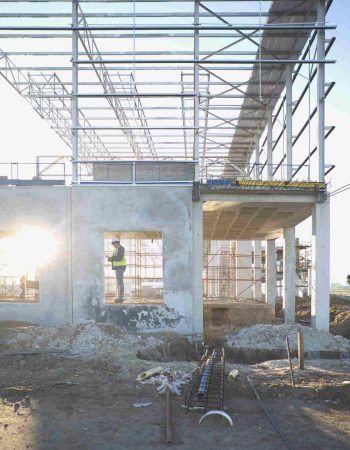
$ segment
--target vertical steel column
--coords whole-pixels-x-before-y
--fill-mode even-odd
[[[273,146],[273,135],[272,130],[273,126],[272,119],[272,111],[271,107],[268,107],[267,112],[267,176],[268,180],[272,180],[273,178],[273,158],[272,154]]]
[[[72,183],[78,183],[78,168],[77,164],[78,158],[78,133],[77,128],[79,123],[78,112],[78,65],[76,61],[78,60],[78,31],[73,30],[72,33],[72,89],[71,112],[72,127],[71,131],[72,149]],[[72,0],[72,27],[78,27],[78,10],[79,0]]]
[[[323,62],[319,62],[317,66],[317,101],[318,123],[318,142],[319,164],[319,181],[323,182],[325,178],[324,174],[325,170],[325,140],[324,136],[325,124],[325,97],[324,93],[325,83],[325,65]],[[317,34],[317,59],[320,61],[324,61],[325,57],[325,30],[318,29]],[[317,17],[318,26],[325,26],[325,0],[318,0]]]
[[[285,78],[286,86],[286,157],[287,171],[286,175],[288,180],[292,179],[293,169],[293,157],[292,153],[293,149],[293,140],[292,117],[292,110],[293,106],[292,93],[292,87],[293,79],[292,81],[293,68],[291,64],[286,64]]]
[[[255,146],[255,179],[258,180],[259,180],[260,176],[260,153],[259,138],[256,137]]]
[[[194,123],[194,134],[193,155],[193,159],[195,162],[195,181],[200,182],[199,152],[199,69],[198,64],[194,63]],[[194,32],[194,60],[199,60],[199,31],[197,28]],[[194,5],[194,25],[199,26],[199,0],[195,0]]]

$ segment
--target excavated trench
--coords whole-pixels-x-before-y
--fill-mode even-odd
[[[186,361],[189,362],[195,361],[199,361],[205,350],[204,343],[191,342],[186,338],[177,337],[167,340],[161,344],[139,350],[136,355],[138,359],[157,362]],[[285,359],[287,355],[286,349],[262,349],[240,348],[235,348],[222,341],[216,341],[215,343],[211,343],[210,347],[215,346],[220,347],[224,347],[225,353],[226,361],[230,363],[236,363],[253,364],[271,360]],[[292,351],[291,353],[292,357],[296,357],[298,352]]]
[[[139,350],[136,355],[138,359],[157,362],[187,361],[188,362],[199,361],[205,350],[203,343],[191,342],[187,338],[178,337],[167,340],[161,344]],[[226,362],[230,363],[249,364],[255,364],[267,361],[285,359],[287,358],[287,352],[286,348],[278,348],[270,349],[234,347],[222,341],[217,341],[209,346],[224,347]],[[339,351],[323,350],[325,351],[305,351],[305,359],[338,359],[349,358],[350,354]],[[297,357],[297,350],[291,349],[291,358]]]

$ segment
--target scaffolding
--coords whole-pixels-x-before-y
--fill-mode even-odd
[[[124,275],[125,293],[125,299],[124,303],[163,303],[163,268],[162,241],[159,239],[136,239],[131,238],[121,240],[125,250],[125,255],[127,263],[127,268]],[[104,268],[105,294],[105,301],[111,304],[116,296],[116,277],[107,258],[112,256],[114,250],[112,246],[109,238],[105,238],[104,250],[105,261]]]
[[[255,253],[253,248],[248,254],[237,253],[236,246],[234,241],[210,241],[206,240],[204,246],[204,263],[203,272],[204,302],[215,302],[260,301],[264,300],[266,296],[266,251],[263,247],[259,253]],[[296,239],[296,285],[299,297],[310,295],[311,282],[310,278],[311,262],[311,244],[307,242],[300,242]],[[283,246],[276,246],[276,285],[277,291],[281,297],[283,286]],[[261,285],[260,289],[262,295],[257,298],[255,288],[257,284]]]

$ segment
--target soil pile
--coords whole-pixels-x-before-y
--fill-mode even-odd
[[[350,352],[350,340],[339,336],[335,336],[329,333],[304,326],[298,325],[281,325],[260,324],[241,329],[238,333],[226,337],[227,344],[236,348],[273,350],[285,348],[285,339],[288,335],[291,350],[297,350],[297,335],[298,331],[302,331],[304,335],[304,347],[306,352],[315,351],[331,351]]]
[[[350,339],[350,311],[344,311],[340,312],[336,312],[334,320],[331,323],[331,324],[330,328],[332,333],[340,335]],[[331,313],[332,315],[332,310]]]
[[[342,297],[331,295],[330,298],[330,330],[332,334],[339,335],[350,339],[350,299],[347,297]],[[296,321],[302,324],[311,324],[311,297],[296,297]],[[282,299],[280,297],[276,303],[276,307],[275,314],[277,319],[283,319]]]
[[[136,358],[136,353],[141,349],[154,346],[162,342],[161,339],[151,335],[143,335],[129,334],[121,327],[105,324],[99,324],[93,321],[88,321],[75,325],[67,325],[58,327],[32,326],[2,329],[0,344],[0,351],[67,351],[71,355],[89,359],[100,356],[118,353],[118,357],[126,357],[133,354]]]

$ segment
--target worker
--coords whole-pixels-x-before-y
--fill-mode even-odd
[[[112,263],[112,268],[115,272],[116,278],[116,284],[117,296],[115,299],[115,303],[122,303],[124,299],[124,273],[126,269],[125,249],[120,243],[120,238],[114,238],[111,243],[115,250],[114,251],[112,256],[107,259]]]
[[[22,276],[20,279],[20,290],[21,288],[20,298],[25,298],[26,296],[26,276]]]

